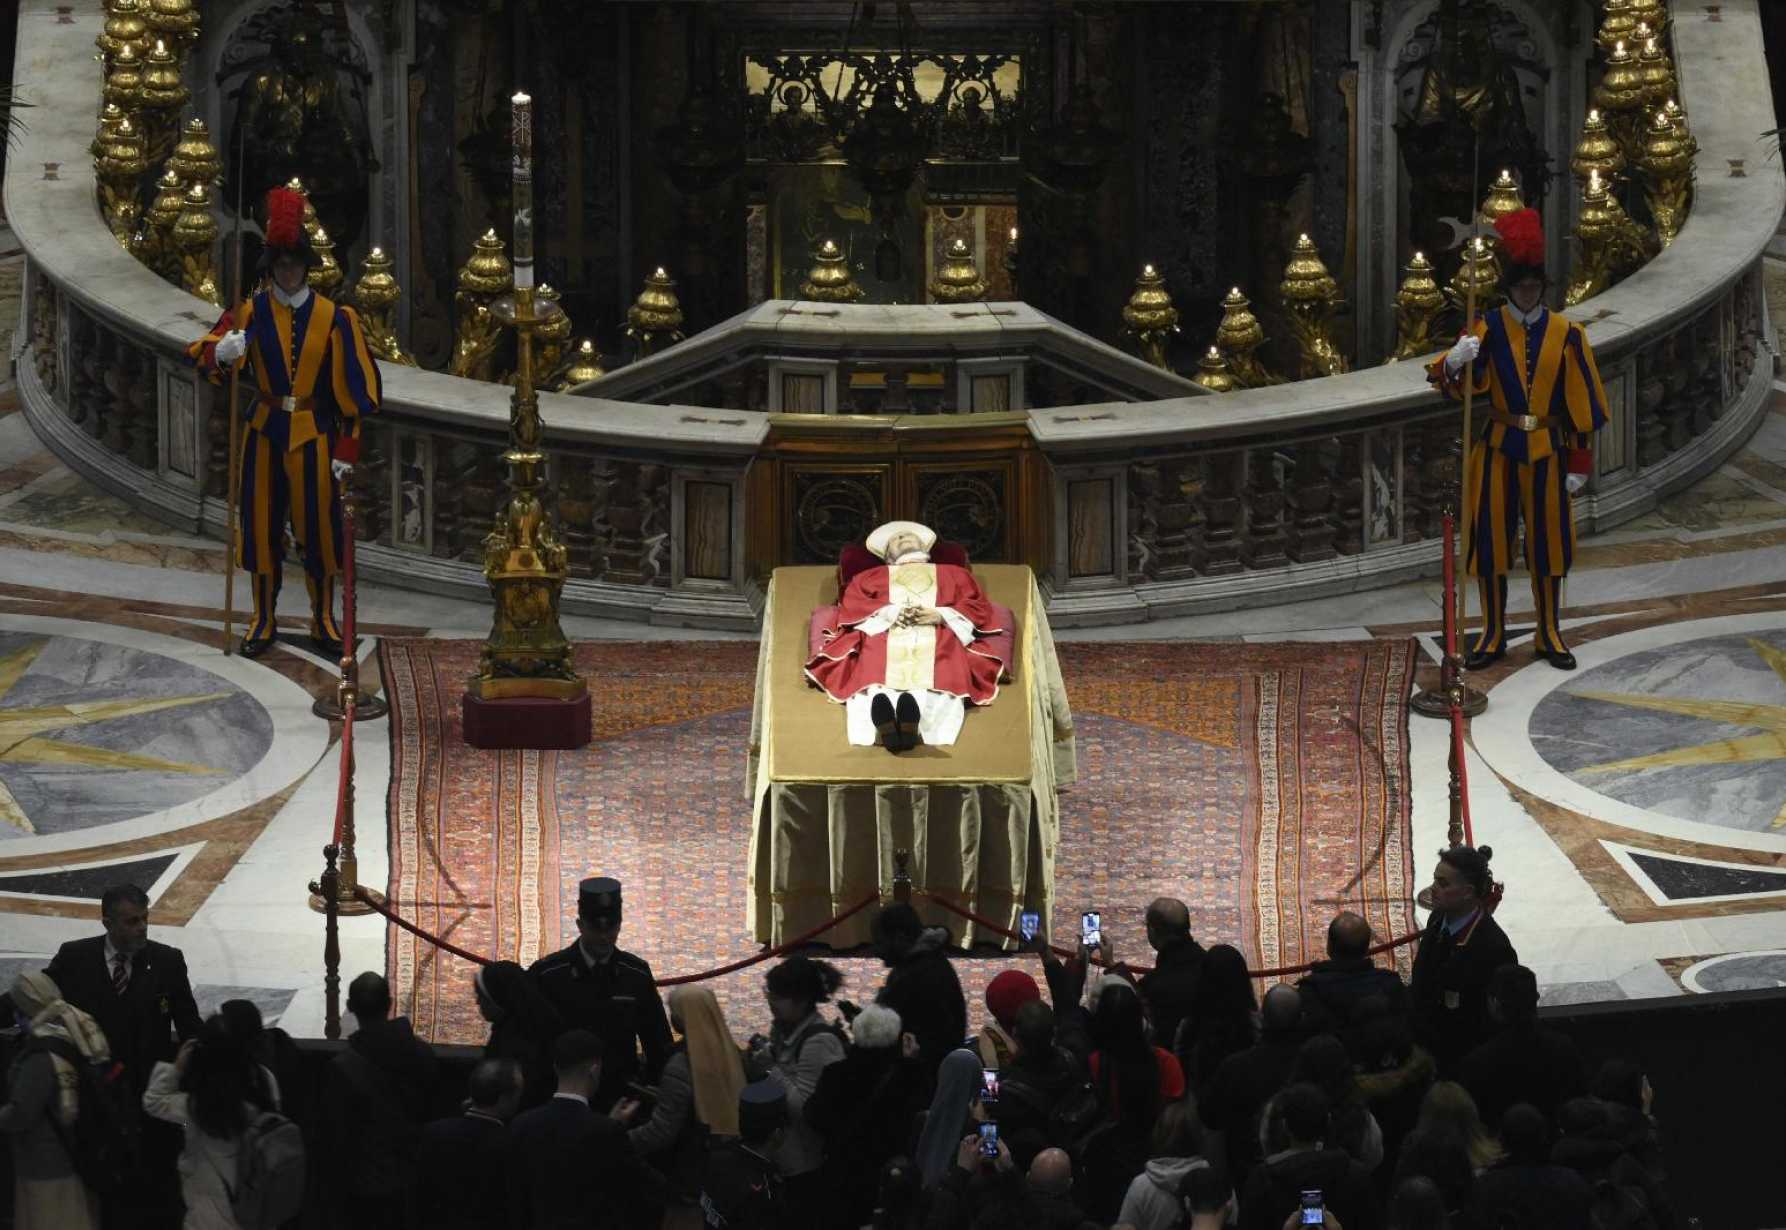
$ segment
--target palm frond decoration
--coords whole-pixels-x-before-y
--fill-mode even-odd
[[[15,138],[28,129],[19,111],[34,106],[20,91],[10,85],[0,85],[0,133],[4,133],[8,148],[10,148]]]

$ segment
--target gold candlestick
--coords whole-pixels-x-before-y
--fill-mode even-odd
[[[660,334],[673,344],[684,338],[681,328],[684,318],[675,290],[676,283],[661,265],[646,280],[644,288],[628,311],[624,335],[635,340],[640,359],[654,353]]]
[[[863,297],[864,292],[855,281],[845,255],[833,239],[825,237],[814,252],[814,264],[799,289],[801,299],[820,302],[845,303],[855,302]]]
[[[1497,257],[1493,248],[1484,237],[1475,237],[1465,248],[1465,257],[1446,292],[1453,306],[1462,312],[1473,295],[1477,313],[1481,314],[1497,306],[1501,299],[1498,284],[1500,271]]]
[[[413,367],[418,365],[414,357],[403,350],[394,332],[393,311],[400,297],[400,288],[392,271],[392,259],[379,247],[374,246],[362,266],[361,274],[352,291],[352,299],[359,309],[368,346],[376,357],[384,361]]]
[[[1423,356],[1438,348],[1431,334],[1432,326],[1445,305],[1446,300],[1434,277],[1434,268],[1421,252],[1416,251],[1406,269],[1406,275],[1395,299],[1398,331],[1397,344],[1391,362]]]
[[[455,299],[457,320],[454,352],[449,364],[450,374],[473,379],[490,380],[494,378],[493,363],[494,351],[501,338],[500,323],[491,313],[492,307],[499,298],[513,289],[513,272],[500,240],[491,228],[475,242],[473,254],[458,272]]]
[[[213,249],[218,234],[217,225],[211,211],[211,188],[205,183],[194,183],[188,186],[183,207],[174,226],[175,241],[180,250],[182,285],[189,292],[220,308],[224,306],[217,282]]]
[[[947,304],[977,301],[985,296],[986,285],[977,268],[972,251],[963,239],[955,238],[945,252],[945,260],[937,270],[930,288],[931,297],[935,302]]]
[[[1280,288],[1280,295],[1300,351],[1300,378],[1341,374],[1349,370],[1349,365],[1330,335],[1331,318],[1341,301],[1338,287],[1321,258],[1311,238],[1304,232],[1293,249]]]
[[[192,118],[186,125],[180,141],[175,147],[167,165],[186,184],[199,183],[214,184],[220,181],[222,173],[221,159],[209,136],[208,127],[202,119]]]
[[[540,326],[562,312],[554,300],[536,301],[534,281],[531,100],[524,92],[513,95],[513,292],[493,305],[491,314],[517,330],[516,383],[511,397],[510,444],[503,457],[508,466],[510,499],[485,543],[484,570],[494,601],[493,625],[482,650],[479,672],[469,685],[469,695],[483,701],[520,697],[576,700],[588,697],[586,685],[571,667],[571,648],[560,626],[559,603],[568,570],[566,553],[540,500],[545,460],[533,365],[533,336]]]
[[[1598,172],[1602,179],[1610,182],[1625,167],[1626,163],[1621,147],[1611,134],[1599,110],[1591,109],[1586,117],[1580,138],[1571,159],[1571,168],[1581,187],[1585,190],[1591,172]]]
[[[1137,280],[1130,298],[1122,309],[1123,333],[1136,341],[1142,356],[1148,363],[1165,370],[1171,370],[1167,347],[1170,336],[1178,331],[1179,314],[1173,303],[1163,277],[1152,264],[1145,264]]]
[[[603,359],[593,339],[585,338],[580,341],[560,379],[557,390],[563,392],[597,379],[606,374],[603,364]]]
[[[1651,124],[1646,131],[1643,153],[1637,164],[1644,176],[1646,200],[1661,246],[1666,247],[1673,242],[1685,220],[1692,179],[1693,156],[1665,110],[1659,109],[1653,113]]]
[[[1265,343],[1266,338],[1259,320],[1250,310],[1250,302],[1242,293],[1240,287],[1234,287],[1222,301],[1223,315],[1216,332],[1215,344],[1225,357],[1232,377],[1240,387],[1250,388],[1263,387],[1284,383],[1282,378],[1268,370],[1258,358],[1256,352]]]
[[[1214,393],[1222,393],[1231,391],[1237,387],[1236,383],[1219,349],[1212,345],[1200,361],[1198,372],[1191,377],[1192,382]]]

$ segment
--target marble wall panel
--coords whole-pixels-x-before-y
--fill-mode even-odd
[[[1068,482],[1068,551],[1067,568],[1069,578],[1107,576],[1116,573],[1114,529],[1114,480],[1107,477]]]

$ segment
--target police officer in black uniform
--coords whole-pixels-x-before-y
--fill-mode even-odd
[[[767,1079],[747,1085],[741,1092],[738,1117],[739,1137],[717,1140],[708,1157],[702,1184],[701,1207],[706,1230],[776,1230],[786,1224],[787,1210],[783,1196],[781,1176],[772,1157],[789,1118],[786,1090],[779,1080]]]
[[[616,879],[589,878],[580,882],[577,923],[579,942],[540,959],[529,970],[541,992],[557,1008],[567,1029],[583,1028],[592,1031],[605,1042],[600,1083],[593,1104],[605,1112],[623,1095],[629,1082],[654,1082],[671,1052],[672,1039],[666,1013],[648,962],[616,947],[622,924],[622,886]],[[637,1052],[642,1045],[645,1065],[642,1072]]]

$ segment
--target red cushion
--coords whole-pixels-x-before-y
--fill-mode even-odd
[[[841,548],[838,565],[838,587],[840,595],[854,577],[866,569],[885,563],[860,543],[851,543]],[[929,554],[932,563],[952,565],[972,569],[966,550],[961,544],[945,541],[938,541]]]

